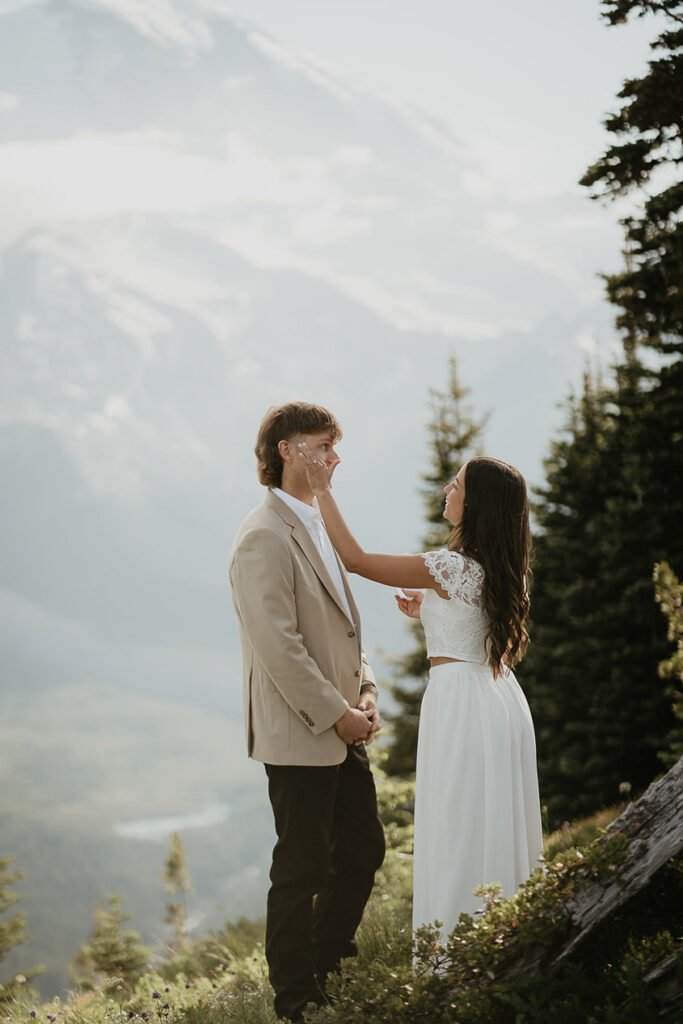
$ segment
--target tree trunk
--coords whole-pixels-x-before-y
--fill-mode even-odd
[[[595,931],[618,911],[628,929],[628,905],[650,882],[659,870],[683,853],[683,757],[667,774],[654,783],[611,824],[596,842],[606,851],[605,868],[596,876],[595,868],[582,865],[576,866],[571,894],[562,907],[566,922],[549,931],[546,943],[535,948],[524,947],[514,939],[506,944],[506,956],[496,971],[496,980],[511,980],[541,974],[549,978],[580,953],[589,939],[601,937]],[[680,968],[683,952],[680,933],[675,937],[679,943],[677,955],[668,956],[650,970],[645,979],[646,986],[659,1007],[661,1022],[683,1021],[683,991]],[[615,847],[610,842],[618,837],[623,837],[623,846]],[[611,850],[615,855],[612,863],[609,859]],[[683,921],[683,907],[679,919]]]
[[[597,926],[640,891],[663,865],[683,852],[683,757],[668,773],[648,788],[644,794],[607,827],[606,834],[597,841],[603,844],[618,836],[623,836],[626,841],[626,861],[622,869],[610,873],[610,877],[603,881],[594,878],[584,879],[577,886],[574,898],[565,905],[570,924],[570,931],[565,944],[555,958],[557,962],[569,956]]]

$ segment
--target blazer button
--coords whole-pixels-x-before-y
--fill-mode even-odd
[[[361,673],[360,674],[360,669],[356,669],[354,675],[357,677],[359,677]]]
[[[351,638],[355,636],[355,631],[353,630],[349,630],[347,634],[349,638],[350,637]]]

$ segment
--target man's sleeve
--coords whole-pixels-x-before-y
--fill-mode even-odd
[[[376,684],[375,676],[372,668],[367,659],[367,656],[364,648],[362,646],[361,651],[362,662],[361,667],[361,686],[366,683]]]
[[[331,682],[325,678],[314,659],[309,655],[298,627],[295,599],[292,561],[286,544],[274,531],[262,528],[251,531],[244,537],[234,554],[231,569],[231,580],[237,610],[256,657],[289,706],[309,727],[316,736],[334,725],[349,707],[347,701]]]

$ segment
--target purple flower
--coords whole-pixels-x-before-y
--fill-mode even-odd
[[[31,1010],[29,1016],[33,1018],[37,1018],[37,1014],[36,1010]]]
[[[152,998],[157,999],[161,999],[161,996],[159,992],[155,991],[152,994]]]

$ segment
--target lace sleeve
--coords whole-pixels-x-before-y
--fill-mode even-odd
[[[480,565],[473,559],[464,556],[458,552],[442,549],[424,553],[422,557],[428,570],[433,577],[448,594],[450,599],[458,599],[469,605],[480,607],[483,578],[483,571]]]

